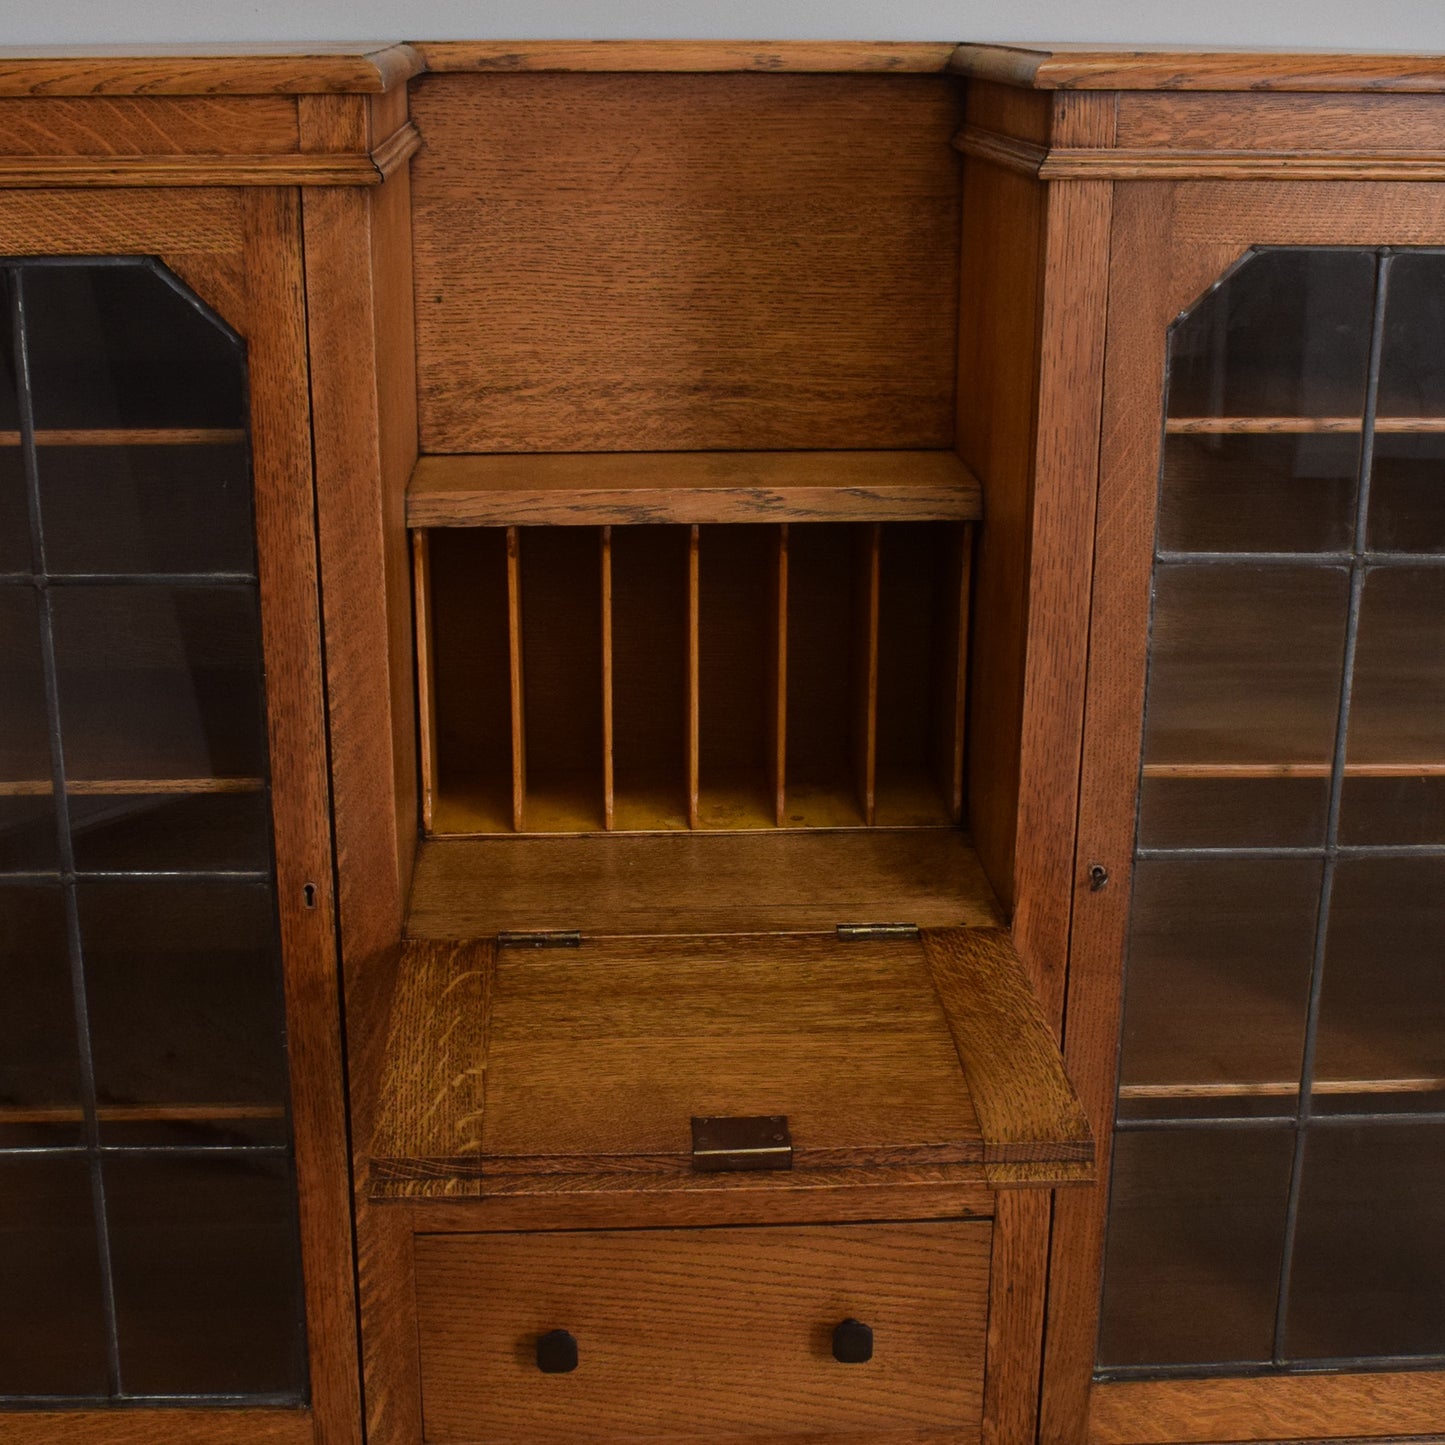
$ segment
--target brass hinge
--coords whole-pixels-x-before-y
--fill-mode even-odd
[[[851,924],[840,923],[835,927],[838,940],[845,942],[877,940],[915,940],[921,935],[918,925],[911,923],[873,923]]]
[[[564,949],[581,947],[582,937],[579,930],[553,930],[549,931],[529,931],[499,932],[497,936],[497,947],[514,947]]]
[[[786,1116],[708,1116],[691,1118],[693,1170],[701,1172],[764,1170],[791,1170],[793,1159],[791,1137]]]

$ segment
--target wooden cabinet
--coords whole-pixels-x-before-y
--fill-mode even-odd
[[[1431,58],[1129,53],[999,46],[476,43],[178,57],[37,58],[0,64],[11,141],[0,161],[0,687],[0,969],[0,1441],[542,1442],[592,1439],[1114,1445],[1429,1435],[1445,1417],[1441,1274],[1442,612],[1445,71]]]
[[[62,190],[8,191],[0,200],[6,310],[0,380],[0,590],[4,707],[0,816],[0,963],[6,990],[0,1082],[0,1439],[279,1441],[341,1438],[358,1418],[349,1208],[307,399],[299,205],[293,192],[129,188],[82,201]]]

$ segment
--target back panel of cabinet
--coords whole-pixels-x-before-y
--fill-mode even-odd
[[[959,262],[959,162],[949,143],[961,120],[961,92],[948,76],[775,75],[475,74],[426,76],[413,87],[411,113],[426,142],[412,169],[421,448],[424,453],[628,451],[688,449],[948,447],[952,445]]]

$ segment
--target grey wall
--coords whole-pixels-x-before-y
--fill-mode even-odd
[[[1035,40],[1285,46],[1303,48],[1445,51],[1445,0],[1039,0],[729,0],[411,0],[169,0],[0,0],[0,45],[111,43],[154,44],[258,40],[504,38],[629,38]]]

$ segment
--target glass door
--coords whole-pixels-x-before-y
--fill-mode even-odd
[[[1175,325],[1170,336],[1144,731],[1098,1366],[1103,1379],[1429,1367],[1445,1364],[1445,853],[1445,251],[1269,247],[1251,252]]]
[[[244,345],[159,263],[130,260],[26,261],[0,266],[6,300],[0,323],[0,1220],[0,1407],[302,1403],[307,1387],[272,836]]]

